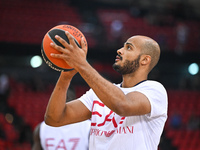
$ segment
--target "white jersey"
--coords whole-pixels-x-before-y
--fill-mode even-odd
[[[52,127],[45,124],[45,122],[42,122],[40,126],[40,137],[42,148],[45,150],[88,150],[89,138],[89,133],[91,125],[91,121],[87,120],[79,123],[72,124],[59,127]]]
[[[129,93],[133,91],[137,91],[142,93],[149,99],[151,106],[151,112],[145,115],[124,117],[118,115],[112,111],[106,106],[100,100],[91,88],[87,93],[80,97],[80,101],[92,112],[91,123],[90,139],[89,144],[89,149],[92,150],[157,150],[160,139],[167,117],[167,112],[168,102],[167,93],[164,87],[159,83],[155,81],[145,80],[147,81],[142,82],[135,86],[130,88],[122,88],[119,84],[115,86],[120,88],[125,94]]]

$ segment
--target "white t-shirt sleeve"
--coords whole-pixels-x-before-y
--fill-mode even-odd
[[[138,88],[136,91],[143,93],[149,100],[151,105],[151,110],[150,114],[146,115],[149,117],[156,117],[162,115],[167,115],[167,108],[168,102],[167,93],[165,89],[162,84],[159,83],[154,81],[148,81],[143,83],[146,84],[141,87],[143,88]]]
[[[91,89],[88,91],[79,98],[80,101],[91,111],[92,111],[93,103],[93,97],[94,93],[92,89]]]

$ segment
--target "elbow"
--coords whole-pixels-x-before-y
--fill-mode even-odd
[[[59,122],[54,120],[49,116],[45,115],[44,118],[45,125],[46,124],[53,127],[59,127],[58,123]]]
[[[125,117],[127,116],[127,108],[123,105],[125,104],[118,104],[113,110],[117,115]]]
[[[125,113],[124,109],[120,109],[122,108],[118,109],[117,109],[114,111],[117,115],[125,117],[127,116],[126,111]]]
[[[50,119],[50,117],[46,115],[45,114],[44,119],[45,124],[46,124],[50,126],[54,126],[52,119]]]

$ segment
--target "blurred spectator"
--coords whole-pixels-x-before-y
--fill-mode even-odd
[[[124,25],[122,21],[120,20],[116,20],[118,19],[114,20],[113,20],[110,27],[111,34],[110,32],[111,38],[111,42],[118,47],[119,46],[121,46],[122,42],[122,36],[124,28]]]
[[[3,102],[1,101],[5,102],[7,99],[9,95],[10,91],[9,77],[5,74],[1,74],[0,77],[0,101]]]
[[[20,133],[19,142],[22,143],[26,142],[31,143],[32,143],[32,130],[30,126],[25,124],[25,123],[21,126]]]
[[[162,51],[166,51],[169,50],[169,47],[167,43],[167,39],[166,35],[162,33],[158,33],[156,37],[156,40],[160,46],[160,47]]]
[[[188,29],[187,25],[182,22],[181,22],[177,24],[176,31],[176,39],[177,41],[175,50],[177,54],[182,54],[186,47],[186,45],[188,41],[189,31],[189,27]]]
[[[63,149],[69,149],[80,150],[78,149],[84,150],[88,150],[89,139],[90,123],[91,123],[89,120],[78,123],[72,124],[59,127],[52,127],[45,124],[45,122],[43,122],[36,127],[34,133],[34,143],[32,149],[33,150],[42,150],[42,149],[46,150]]]
[[[190,117],[188,121],[187,128],[187,129],[192,130],[196,130],[200,129],[200,116],[197,116],[197,115],[193,113]]]
[[[143,11],[141,5],[139,1],[131,1],[130,4],[130,8],[129,13],[130,11],[131,16],[136,17],[143,17]]]
[[[2,124],[0,124],[0,139],[6,139],[6,135],[4,131],[3,130]]]
[[[180,129],[182,124],[182,117],[180,113],[176,112],[175,111],[171,118],[170,122],[170,126],[174,129]]]

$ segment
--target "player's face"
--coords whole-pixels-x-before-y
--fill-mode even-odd
[[[113,68],[118,72],[123,75],[132,73],[136,71],[139,67],[139,63],[141,55],[140,52],[140,50],[136,43],[138,42],[133,39],[135,38],[131,38],[127,40],[127,41],[122,48],[117,51],[117,55],[118,54],[116,57],[114,65],[113,63]]]

